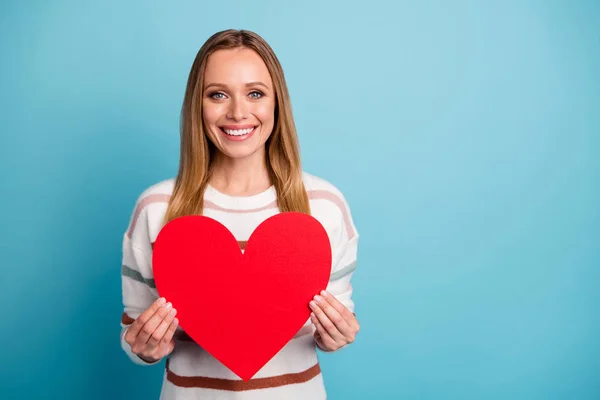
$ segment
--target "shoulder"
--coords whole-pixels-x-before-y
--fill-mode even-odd
[[[331,182],[321,177],[312,174],[304,171],[302,173],[303,182],[308,193],[309,192],[322,191],[326,191],[341,198],[343,198],[341,191]]]
[[[127,236],[140,238],[145,241],[152,240],[156,235],[159,228],[168,205],[169,200],[173,191],[175,182],[175,178],[170,178],[153,184],[145,188],[138,196],[135,202],[127,230]]]
[[[167,206],[173,191],[175,182],[175,178],[171,178],[156,183],[144,189],[138,197],[135,203],[134,215],[138,215],[155,205],[162,205]]]
[[[303,182],[311,204],[315,201],[319,201],[320,200],[331,203],[336,206],[342,211],[345,210],[349,211],[349,206],[343,193],[339,188],[329,181],[321,177],[316,176],[306,172],[303,172]]]
[[[312,215],[319,220],[328,230],[333,229],[346,231],[349,238],[358,235],[354,224],[349,204],[341,190],[330,181],[307,172],[303,171],[303,182],[309,199]]]
[[[148,199],[170,197],[173,191],[175,182],[175,178],[170,178],[153,184],[150,186],[144,189],[138,197],[136,204],[146,201],[147,203]]]

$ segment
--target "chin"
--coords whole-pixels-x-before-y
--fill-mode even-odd
[[[264,150],[264,145],[257,148],[236,148],[234,149],[226,147],[219,150],[225,157],[238,160],[243,159],[254,156],[262,150]]]

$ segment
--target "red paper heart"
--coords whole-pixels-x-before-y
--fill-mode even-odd
[[[311,215],[293,212],[285,212],[274,215],[262,222],[251,235],[243,253],[231,232],[219,222],[206,216],[187,216],[174,219],[162,228],[154,244],[152,261],[154,276],[158,293],[172,303],[178,312],[179,325],[197,343],[242,379],[249,380],[296,334],[310,316],[309,301],[328,285],[332,256],[328,235],[322,225]]]

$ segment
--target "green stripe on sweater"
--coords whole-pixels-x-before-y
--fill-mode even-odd
[[[137,271],[126,265],[122,265],[122,275],[130,278],[134,280],[145,284],[151,288],[155,289],[156,288],[155,281],[154,279],[148,279],[143,277],[139,271]]]
[[[137,271],[126,265],[122,265],[122,275],[130,278],[134,280],[145,284],[151,288],[155,289],[156,287],[154,279],[145,278]],[[356,261],[353,262],[336,272],[331,275],[329,281],[334,281],[340,279],[355,270],[357,265]]]
[[[353,262],[339,270],[331,274],[329,281],[334,281],[340,279],[348,274],[352,272],[356,269],[357,263],[358,262],[354,261]]]

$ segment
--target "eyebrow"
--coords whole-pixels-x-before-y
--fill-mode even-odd
[[[266,88],[267,89],[269,89],[269,87],[265,84],[259,81],[254,81],[256,82],[249,82],[245,84],[246,87],[255,86],[262,86]],[[227,88],[227,85],[226,85],[222,83],[211,83],[207,85],[206,85],[204,89],[205,90],[212,86],[219,87]]]

